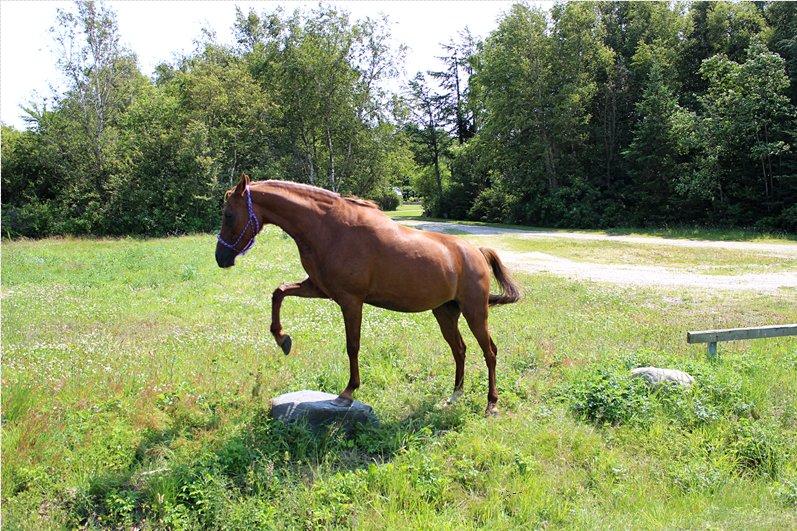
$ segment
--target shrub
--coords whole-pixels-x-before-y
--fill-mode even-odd
[[[782,228],[788,231],[797,232],[797,204],[795,204],[790,207],[784,210],[781,214],[781,222]]]
[[[610,372],[605,369],[600,369],[587,373],[567,388],[565,394],[570,402],[571,410],[579,417],[599,425],[604,424],[618,425],[640,420],[647,416],[650,407],[649,400],[649,390],[646,384],[639,379],[625,375],[621,376]]]
[[[17,237],[21,236],[32,237],[44,237],[54,233],[55,208],[48,202],[40,202],[35,199],[20,206],[2,205],[2,217],[3,237]]]
[[[720,469],[703,460],[695,459],[681,465],[673,465],[674,470],[670,474],[673,483],[684,492],[692,492],[710,494],[715,492],[724,485],[725,477]]]
[[[373,195],[372,198],[379,206],[384,211],[391,211],[396,210],[401,203],[401,197],[392,188],[386,188]]]
[[[483,189],[476,198],[468,214],[470,218],[481,221],[492,222],[509,222],[513,221],[513,209],[518,200],[515,196],[495,187]]]

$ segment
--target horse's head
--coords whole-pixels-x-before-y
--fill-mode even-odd
[[[216,260],[219,267],[226,268],[234,265],[235,259],[238,255],[246,253],[253,245],[257,234],[263,225],[255,212],[249,187],[250,181],[249,176],[244,174],[237,185],[226,192],[223,213],[222,222],[215,253]]]

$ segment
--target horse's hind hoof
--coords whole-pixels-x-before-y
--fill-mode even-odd
[[[455,390],[451,396],[445,401],[445,406],[451,406],[455,404],[463,394],[463,390]]]
[[[292,345],[292,341],[290,336],[286,334],[283,341],[280,346],[284,354],[287,355],[290,353]]]
[[[498,409],[496,404],[488,404],[488,405],[485,411],[485,416],[488,417],[497,417],[499,413]]]

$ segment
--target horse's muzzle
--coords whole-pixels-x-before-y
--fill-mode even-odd
[[[235,252],[219,243],[217,243],[215,254],[216,261],[219,267],[224,268],[228,268],[234,265],[236,254]]]

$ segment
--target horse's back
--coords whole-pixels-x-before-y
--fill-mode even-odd
[[[347,277],[362,291],[365,302],[385,308],[402,311],[422,311],[432,309],[451,300],[456,300],[463,290],[472,289],[473,285],[489,287],[489,274],[485,262],[478,249],[462,239],[449,235],[418,230],[400,225],[377,210],[368,208],[359,208],[348,214],[343,223],[347,230],[342,230],[335,245],[337,258],[348,271]]]

